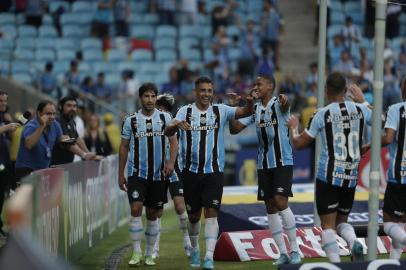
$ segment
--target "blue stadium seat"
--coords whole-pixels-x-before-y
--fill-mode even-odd
[[[361,12],[361,1],[348,1],[344,3],[344,11],[345,13],[354,12]]]
[[[2,32],[5,38],[8,39],[12,39],[16,38],[17,34],[17,30],[15,26],[9,25],[0,25],[0,32]]]
[[[390,46],[392,49],[392,50],[396,51],[400,50],[401,45],[404,41],[404,37],[396,37],[398,38],[393,38],[390,42]]]
[[[36,37],[37,35],[37,30],[34,26],[28,25],[23,25],[18,27],[18,33],[19,37]]]
[[[162,73],[156,74],[153,78],[153,82],[158,85],[161,85],[170,81],[169,76],[169,74],[164,72]]]
[[[81,73],[82,72],[88,73],[92,71],[90,63],[86,62],[82,62],[84,61],[80,62],[79,67],[78,65],[78,69]]]
[[[29,49],[34,50],[35,48],[35,43],[32,38],[28,38],[24,37],[25,38],[17,38],[16,41],[16,48],[20,49],[24,48],[25,49]]]
[[[143,14],[142,13],[132,12],[129,17],[128,19],[128,23],[131,25],[143,24],[144,22],[143,18]]]
[[[121,76],[117,73],[108,73],[105,75],[105,79],[107,84],[112,86],[114,87],[118,85],[121,81]]]
[[[50,37],[55,38],[59,35],[58,34],[54,26],[50,25],[42,25],[39,29],[39,36],[42,37]]]
[[[108,73],[112,72],[116,72],[117,70],[116,66],[117,65],[102,61],[96,61],[91,64],[91,65],[93,72],[96,74],[100,72]]]
[[[60,17],[60,21],[61,25],[65,26],[66,25],[74,25],[81,24],[81,14],[79,13],[63,13]]]
[[[50,49],[54,49],[55,47],[55,39],[51,38],[37,38],[35,41],[35,46],[37,50],[44,48]]]
[[[54,13],[59,7],[63,8],[65,12],[71,11],[70,10],[70,6],[69,2],[65,1],[49,1],[48,5],[50,13]]]
[[[23,72],[19,73],[12,73],[12,79],[23,84],[31,84],[32,82],[32,78],[30,74],[31,73],[26,72]]]
[[[139,13],[143,13],[147,11],[148,5],[146,2],[147,1],[130,1],[130,7],[133,13],[134,12]]]
[[[31,63],[31,70],[35,71],[33,73],[33,74],[38,73],[44,70],[45,66],[47,62],[45,61],[35,61]]]
[[[83,58],[86,61],[103,61],[103,54],[101,50],[93,49],[87,49],[83,51],[82,50]]]
[[[172,49],[161,49],[156,51],[155,60],[159,62],[170,61],[171,61],[175,62],[177,59],[176,51]]]
[[[111,62],[117,62],[126,61],[128,59],[128,55],[126,51],[121,49],[111,49],[108,53],[108,60]]]
[[[159,20],[158,14],[154,13],[147,13],[143,15],[143,21],[145,24],[156,25],[158,24]]]
[[[14,40],[2,39],[0,39],[0,49],[5,49],[12,50],[14,46]]]
[[[72,50],[77,49],[77,45],[73,39],[69,38],[57,38],[59,39],[55,39],[55,47],[57,50],[64,49],[70,49]]]
[[[213,53],[211,49],[208,48],[203,51],[203,55],[204,61],[207,61],[213,58]]]
[[[342,2],[338,1],[331,1],[330,9],[331,11],[344,12],[344,8]]]
[[[340,25],[336,24],[338,25],[332,25],[328,27],[327,32],[327,36],[328,38],[332,38],[336,35],[341,34],[341,29],[342,29],[344,25]]]
[[[347,12],[346,15],[347,16],[351,17],[354,24],[355,24],[362,28],[364,23],[364,15],[360,12],[362,11],[354,11],[350,12]]]
[[[141,84],[143,83],[150,82],[154,82],[154,81],[156,74],[144,73],[143,74],[142,72],[137,75],[137,79],[139,80]]]
[[[11,73],[17,73],[30,72],[28,64],[28,62],[19,60],[16,60],[12,62],[11,67]]]
[[[93,20],[94,15],[93,13],[83,12],[81,14],[80,12],[79,20],[81,24],[86,26],[90,26],[90,24]]]
[[[209,16],[201,14],[198,14],[197,17],[197,23],[200,25],[206,26],[211,24],[210,20]]]
[[[43,26],[53,26],[54,24],[53,18],[50,15],[46,14],[44,16],[43,14],[42,25]]]
[[[340,12],[331,12],[330,19],[330,23],[331,25],[338,24],[344,24],[345,22],[345,17],[344,13]]]
[[[80,45],[82,50],[93,49],[102,50],[102,43],[100,39],[96,38],[86,38],[82,40]]]
[[[226,28],[226,32],[229,37],[236,36],[240,37],[240,32],[241,32],[239,27],[235,25],[231,25]]]
[[[140,73],[147,74],[155,75],[161,72],[161,67],[160,63],[150,62],[146,62],[142,64],[140,71]]]
[[[69,69],[70,65],[70,61],[62,60],[58,61],[53,62],[54,68],[53,70],[55,74],[62,74],[66,73]]]
[[[9,75],[10,67],[10,62],[7,60],[0,59],[0,75],[4,76],[8,76]]]
[[[201,37],[204,39],[202,40],[209,39],[212,37],[212,29],[211,25],[206,25],[202,27],[202,30]]]
[[[124,71],[125,70],[130,70],[135,71],[137,70],[139,66],[136,64],[129,62],[122,62],[118,64],[118,69],[120,73]]]
[[[228,57],[230,61],[237,61],[239,60],[241,56],[241,52],[239,48],[230,48],[228,51]]]
[[[37,50],[35,54],[36,58],[36,60],[41,61],[54,61],[56,59],[55,54],[53,50],[45,49],[40,49],[42,50]]]
[[[137,49],[139,50],[134,50],[131,54],[131,60],[135,61],[136,63],[139,62],[147,62],[152,61],[152,53],[150,50],[142,49]]]
[[[175,49],[176,47],[176,41],[174,38],[168,37],[157,37],[154,41],[154,48],[155,50],[167,48],[165,49]]]
[[[187,37],[185,38],[180,38],[179,41],[179,46],[178,46],[180,50],[185,50],[193,48],[199,47],[199,43],[200,43],[198,38],[194,37]]]
[[[189,61],[201,61],[201,58],[200,51],[196,49],[189,49],[185,50],[181,50],[180,53],[180,58],[185,59]]]
[[[373,49],[374,45],[374,41],[370,39],[366,38],[362,38],[360,43],[360,47],[367,48],[369,51],[369,49]]]
[[[95,12],[97,8],[94,2],[78,1],[73,3],[71,8],[72,12]]]
[[[14,14],[12,13],[0,13],[0,25],[14,25],[16,22],[16,18]]]
[[[84,35],[83,28],[80,27],[75,25],[64,25],[62,29],[63,35],[64,37],[77,38],[82,38]]]
[[[202,28],[197,26],[189,25],[181,25],[179,29],[179,36],[180,38],[187,37],[199,37],[201,36],[201,32]]]
[[[155,35],[155,30],[153,26],[149,25],[132,25],[130,30],[131,36],[131,37],[135,37],[140,39],[144,39],[153,40]]]
[[[262,11],[263,7],[263,5],[262,0],[251,0],[247,2],[246,10],[249,12],[255,12]]]
[[[200,70],[204,67],[202,66],[205,64],[200,61],[190,61],[188,64],[190,69],[194,71]]]
[[[60,61],[69,61],[75,59],[76,54],[75,51],[68,49],[60,49],[62,50],[57,50],[57,59]]]
[[[17,48],[13,53],[14,58],[17,60],[32,61],[35,59],[35,55],[33,50],[25,49],[21,48]]]
[[[156,36],[159,37],[164,37],[168,36],[174,38],[176,38],[177,34],[177,30],[175,26],[169,25],[158,25],[156,31]]]

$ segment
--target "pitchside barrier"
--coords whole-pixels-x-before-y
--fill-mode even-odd
[[[32,234],[41,244],[47,250],[52,254],[63,257],[70,261],[77,259],[106,236],[112,233],[117,227],[127,223],[129,217],[127,195],[117,187],[117,178],[118,158],[116,155],[107,157],[100,162],[92,161],[84,161],[72,163],[52,168],[36,171],[23,180],[24,184],[31,184],[33,188],[32,201],[32,208],[26,211],[32,211]]]

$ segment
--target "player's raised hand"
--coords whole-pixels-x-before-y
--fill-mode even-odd
[[[190,125],[187,121],[183,120],[184,121],[176,121],[176,126],[181,129],[185,131],[187,131],[191,130],[191,126]]]
[[[357,103],[361,103],[365,102],[365,98],[363,93],[359,86],[358,86],[355,84],[351,84],[348,88],[348,94],[351,99],[355,102]]]
[[[241,96],[233,92],[230,92],[226,94],[228,98],[229,105],[233,106],[237,106],[238,105],[240,100],[241,100]]]
[[[119,175],[118,183],[121,190],[125,191],[126,193],[127,191],[127,182],[126,178],[122,175]]]
[[[298,128],[299,122],[298,118],[296,116],[292,115],[290,116],[289,117],[286,123],[286,124],[289,129],[293,129],[296,130]]]
[[[278,97],[278,101],[281,105],[282,106],[286,106],[288,103],[288,96],[284,94],[280,94]]]
[[[171,162],[166,162],[163,169],[163,173],[166,180],[169,176],[170,177],[174,170],[174,164]]]

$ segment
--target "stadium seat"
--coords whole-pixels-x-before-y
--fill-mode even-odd
[[[112,64],[102,61],[96,61],[91,64],[91,65],[93,72],[96,74],[100,72],[108,73],[117,71],[117,69],[114,64]]]
[[[34,50],[35,48],[35,43],[32,38],[28,38],[24,37],[25,38],[17,38],[16,41],[16,48],[18,49],[22,49],[22,48],[26,49],[30,49]]]
[[[239,48],[230,48],[228,51],[228,57],[230,61],[237,61],[239,60],[241,56],[241,52]]]
[[[177,58],[175,50],[171,49],[161,49],[156,51],[155,60],[159,62],[170,61],[176,62]]]
[[[405,40],[404,37],[396,37],[398,38],[393,38],[390,42],[390,47],[395,51],[400,50],[401,45],[404,41]]]
[[[35,56],[36,60],[41,61],[54,61],[56,59],[55,54],[53,50],[46,49],[36,50]]]
[[[185,50],[181,50],[180,53],[180,58],[185,59],[189,61],[200,61],[201,59],[200,51],[196,49],[189,49]]]
[[[35,55],[33,50],[28,49],[18,48],[13,53],[14,59],[19,60],[29,61],[33,61],[35,59]]]
[[[88,62],[82,62],[84,61],[80,62],[79,67],[78,65],[78,69],[80,72],[84,72],[88,73],[92,71],[91,66]]]
[[[197,23],[200,25],[205,26],[210,25],[210,20],[209,16],[201,14],[198,14],[197,17]]]
[[[374,45],[374,41],[370,39],[366,38],[362,38],[360,43],[360,47],[363,47],[369,49],[367,50],[372,49],[373,49]]]
[[[179,41],[179,49],[182,50],[186,50],[194,48],[199,47],[199,43],[200,43],[198,39],[194,37],[188,37],[184,38],[181,38]]]
[[[148,50],[142,49],[138,49],[140,50],[136,50],[131,53],[131,60],[135,61],[136,63],[139,62],[147,62],[152,61],[152,52]]]
[[[330,19],[330,24],[332,25],[337,24],[341,24],[341,25],[345,23],[345,17],[344,13],[340,12],[331,12]]]
[[[159,25],[156,30],[156,37],[169,37],[176,38],[177,34],[177,30],[175,26],[167,25]]]
[[[88,25],[90,28],[90,25],[93,20],[94,15],[93,13],[85,12],[81,12],[79,18],[80,18],[79,20],[81,24],[87,27]]]
[[[176,47],[176,42],[174,38],[168,37],[157,37],[154,41],[154,48],[155,50],[164,49],[175,49]]]
[[[106,83],[109,85],[113,86],[113,87],[118,85],[121,81],[121,76],[119,74],[115,73],[107,73],[105,76]]]
[[[206,25],[202,27],[202,30],[201,37],[204,39],[202,40],[206,39],[210,39],[212,36],[212,29],[211,25]]]
[[[74,40],[70,38],[57,38],[59,39],[55,39],[55,47],[57,50],[64,49],[70,49],[72,50],[77,49],[77,45],[76,45]]]
[[[138,69],[139,69],[137,65],[137,64],[129,62],[122,62],[118,64],[118,69],[120,73],[126,70],[130,70],[135,71]]]
[[[83,59],[86,61],[103,61],[103,54],[101,50],[93,49],[87,49],[83,51],[82,50]]]
[[[76,55],[76,54],[73,50],[67,49],[60,49],[62,50],[57,50],[57,59],[60,61],[69,61],[75,59]]]
[[[158,24],[159,20],[158,14],[154,13],[147,13],[143,15],[143,21],[145,24],[156,25]]]
[[[128,55],[127,52],[121,49],[113,49],[108,52],[108,60],[112,62],[117,62],[126,61],[128,59]]]
[[[50,13],[53,13],[59,9],[57,8],[63,8],[65,12],[71,11],[70,10],[70,6],[69,2],[65,1],[49,1],[48,5]]]
[[[241,32],[239,27],[235,25],[231,25],[226,28],[226,32],[229,37],[237,36],[238,37],[240,36],[240,32]]]
[[[29,69],[28,62],[19,60],[16,60],[12,62],[11,67],[11,73],[24,73],[24,72],[28,73],[29,71]]]
[[[54,26],[50,25],[42,25],[39,29],[39,36],[42,37],[50,37],[55,38],[59,35],[58,34]]]
[[[155,30],[153,26],[149,25],[132,25],[130,30],[131,36],[136,38],[141,39],[153,40],[153,39],[155,35]]]
[[[342,2],[338,1],[331,1],[330,9],[331,11],[344,12],[344,8]]]
[[[54,69],[53,70],[55,74],[62,74],[66,73],[69,69],[70,65],[70,61],[62,60],[58,60],[60,61],[56,61],[52,64],[54,65]]]
[[[64,25],[62,29],[63,35],[64,37],[75,38],[82,38],[84,35],[83,29],[81,27],[74,25]]]
[[[359,1],[348,1],[344,3],[344,11],[345,13],[354,12],[361,12],[361,2]]]
[[[51,38],[37,38],[35,41],[35,46],[37,50],[45,48],[48,49],[54,49],[55,47],[55,39]]]
[[[209,49],[205,49],[203,52],[203,57],[205,62],[211,59],[213,59],[213,54],[212,50],[208,48]]]
[[[161,73],[154,75],[153,80],[153,82],[157,84],[157,85],[161,85],[170,81],[169,76],[169,74],[164,72],[162,73]]]
[[[146,62],[144,63],[143,63],[140,69],[140,73],[146,74],[150,74],[155,75],[161,72],[161,65],[159,63],[151,62]]]
[[[7,60],[0,59],[0,76],[7,76],[9,75],[10,67],[10,62]]]
[[[130,7],[132,11],[132,12],[139,13],[143,13],[147,11],[148,6],[146,2],[147,1],[130,1]]]
[[[154,81],[156,74],[144,73],[139,73],[137,77],[137,78],[141,84],[143,83],[150,82],[154,82]]]
[[[65,26],[68,25],[74,25],[81,24],[81,14],[79,13],[74,13],[70,12],[72,13],[63,13],[60,17],[60,21],[61,25]]]
[[[262,11],[263,7],[263,5],[262,0],[249,0],[251,1],[247,1],[247,5],[246,8],[247,12],[258,12]]]
[[[336,24],[338,25],[332,25],[328,27],[327,32],[327,36],[328,38],[332,38],[336,35],[342,34],[341,33],[341,31],[344,26],[345,25],[340,25]]]
[[[179,29],[179,36],[180,38],[189,37],[200,37],[201,35],[201,31],[202,29],[200,27],[191,25],[181,25]]]
[[[190,61],[188,64],[190,69],[194,71],[200,70],[202,69],[204,64],[200,61]]]
[[[39,73],[44,70],[45,66],[47,62],[45,61],[35,61],[31,63],[31,70],[35,71],[33,73],[33,74],[38,73]]]
[[[14,25],[16,22],[16,18],[14,14],[12,13],[0,13],[0,24],[1,26],[8,25]]]
[[[18,82],[25,84],[30,84],[32,83],[32,79],[29,73],[25,73],[21,72],[22,73],[12,73],[12,79]]]
[[[14,40],[2,39],[0,39],[0,49],[5,49],[12,50],[14,46]]]
[[[71,7],[72,12],[95,12],[97,8],[94,3],[95,2],[83,1],[82,1],[73,2],[73,3]]]
[[[86,38],[82,40],[80,45],[82,50],[93,49],[102,50],[102,43],[100,39],[96,38]]]
[[[44,16],[43,14],[42,25],[43,26],[53,26],[54,24],[53,18],[50,15],[46,14]]]
[[[37,35],[37,30],[34,26],[28,25],[23,25],[18,27],[18,36],[21,37],[36,37]]]
[[[5,39],[12,39],[16,38],[17,34],[17,30],[15,26],[9,25],[0,25],[0,32],[2,32]]]

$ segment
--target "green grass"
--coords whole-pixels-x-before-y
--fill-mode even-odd
[[[170,270],[177,270],[190,269],[188,261],[183,248],[183,243],[181,233],[178,228],[177,219],[174,212],[171,208],[170,210],[165,211],[162,221],[162,228],[160,248],[160,256],[156,261],[158,265],[151,267],[143,266],[137,267],[137,269]],[[107,259],[114,250],[124,245],[131,243],[127,226],[123,226],[105,239],[97,246],[93,248],[79,260],[73,263],[76,268],[86,270],[99,269],[103,269]],[[215,262],[215,268],[227,270],[230,269],[248,269],[252,270],[273,269],[278,269],[272,265],[272,260],[267,261],[235,262]],[[132,248],[122,256],[120,265],[118,269],[122,270],[127,269],[134,269],[127,265],[132,252]],[[305,259],[304,262],[314,262],[327,261],[327,258],[316,258],[312,259]],[[204,238],[201,234],[200,245],[202,253],[204,253]],[[342,262],[349,261],[350,257],[341,257]],[[145,249],[145,240],[142,244],[143,252]],[[385,255],[378,258],[386,258],[389,256]],[[204,232],[203,224],[202,226],[202,232]]]

